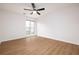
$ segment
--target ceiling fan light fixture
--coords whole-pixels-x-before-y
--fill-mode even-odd
[[[36,14],[36,11],[33,11],[33,14]]]
[[[34,3],[31,3],[33,10],[24,8],[24,10],[26,10],[33,11],[29,14],[33,15],[31,14],[36,14],[41,15],[38,11],[46,10],[45,9],[45,8],[36,9],[36,7]]]

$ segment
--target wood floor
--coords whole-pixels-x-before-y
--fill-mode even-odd
[[[15,40],[4,42],[0,45],[0,55],[79,55],[79,46],[77,45],[67,43],[63,42],[50,39],[41,37],[29,37],[31,38],[26,38]]]

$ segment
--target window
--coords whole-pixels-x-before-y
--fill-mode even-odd
[[[34,35],[36,31],[34,30],[36,29],[35,26],[36,28],[35,24],[36,22],[35,21],[27,20],[26,23],[26,35]]]

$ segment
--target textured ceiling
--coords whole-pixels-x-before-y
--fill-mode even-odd
[[[16,13],[22,14],[27,13],[25,15],[30,17],[34,17],[35,18],[40,17],[40,16],[36,14],[30,15],[31,11],[25,11],[24,8],[31,9],[32,9],[32,7],[30,3],[0,3],[0,10],[2,10]],[[54,12],[54,11],[59,9],[62,8],[74,5],[79,5],[79,4],[72,4],[64,3],[66,4],[62,3],[37,3],[35,4],[37,9],[40,8],[44,7],[46,9],[44,11],[40,11],[41,15],[42,16],[48,14],[52,13],[50,12]]]

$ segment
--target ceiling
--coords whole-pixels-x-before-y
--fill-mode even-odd
[[[69,3],[71,4],[65,3],[37,3],[35,4],[37,9],[39,8],[43,8],[44,6],[45,10],[44,11],[40,11],[41,15],[40,16],[36,14],[30,15],[31,11],[25,11],[24,8],[31,9],[32,9],[32,7],[30,3],[0,3],[0,10],[2,10],[16,13],[22,14],[26,13],[24,14],[29,17],[34,17],[35,18],[40,17],[44,15],[50,14],[51,12],[55,12],[54,11],[59,9],[65,7],[73,5],[79,5],[79,4],[73,4]]]

